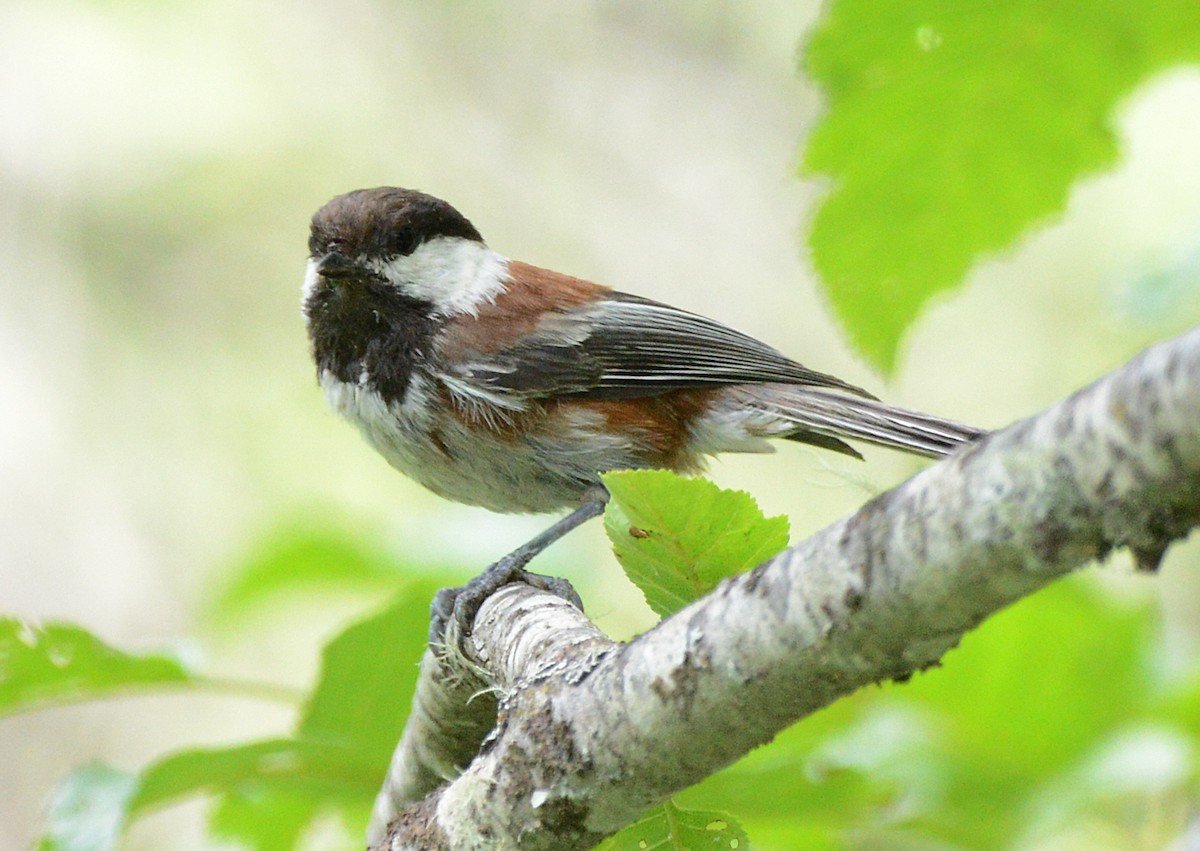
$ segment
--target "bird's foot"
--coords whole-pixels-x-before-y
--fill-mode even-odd
[[[464,586],[444,588],[438,591],[432,603],[429,638],[431,644],[445,641],[446,629],[451,618],[457,623],[460,641],[465,641],[472,633],[475,619],[483,602],[505,585],[521,582],[559,596],[582,610],[584,605],[570,582],[565,579],[532,573],[524,569],[528,558],[520,558],[521,553],[513,553],[492,564]]]

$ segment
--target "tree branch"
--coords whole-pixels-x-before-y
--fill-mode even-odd
[[[1046,411],[993,434],[865,504],[862,509],[711,593],[627,645],[612,643],[566,602],[523,585],[505,587],[483,605],[470,641],[478,657],[474,670],[499,696],[497,725],[470,766],[446,786],[430,787],[480,745],[484,723],[476,722],[466,740],[423,750],[456,757],[422,762],[409,741],[396,756],[435,769],[399,772],[425,778],[388,798],[378,815],[406,806],[389,826],[383,848],[587,848],[639,817],[646,809],[737,759],[787,726],[862,686],[928,668],[985,617],[1118,546],[1129,546],[1143,569],[1156,566],[1167,546],[1200,522],[1200,329],[1158,347]],[[463,711],[463,690],[453,699],[419,704],[405,741],[446,732]],[[468,664],[442,648],[427,654],[422,679],[465,683]]]

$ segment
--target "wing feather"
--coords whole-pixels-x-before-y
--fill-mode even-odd
[[[566,395],[579,398],[616,399],[656,395],[675,389],[710,387],[734,384],[782,383],[834,389],[872,399],[866,391],[831,376],[804,367],[763,342],[708,318],[636,296],[611,291],[606,297],[547,317],[537,328],[503,348],[465,361],[455,372],[492,390],[516,394],[529,398]]]

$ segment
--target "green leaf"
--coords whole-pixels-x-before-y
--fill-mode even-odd
[[[957,758],[976,758],[993,766],[992,782],[1011,770],[1021,773],[1020,786],[1031,777],[1043,776],[1073,763],[1095,741],[1147,709],[1153,690],[1147,670],[1149,636],[1155,618],[1148,608],[1118,606],[1085,581],[1069,580],[1056,583],[994,616],[964,638],[960,647],[945,656],[942,667],[917,676],[909,685],[888,689],[891,699],[934,706],[954,723],[952,750]]]
[[[240,846],[258,851],[277,851],[295,848],[304,832],[319,812],[317,804],[310,798],[273,789],[259,789],[226,794],[214,809],[210,818],[213,834],[237,842]]]
[[[1200,751],[1200,667],[1194,667],[1189,677],[1180,676],[1171,682],[1156,715],[1165,722],[1185,730],[1197,743]],[[1200,663],[1198,658],[1195,663]]]
[[[39,851],[111,851],[116,848],[125,821],[129,803],[139,785],[136,777],[106,765],[94,763],[76,769],[55,788],[47,812],[49,832],[38,844]]]
[[[430,581],[412,581],[386,609],[346,629],[324,648],[318,683],[299,726],[297,736],[311,741],[331,742],[357,753],[365,763],[376,766],[381,780],[409,713],[416,682],[419,662],[427,644],[430,602],[439,585]]]
[[[48,811],[49,832],[38,846],[46,851],[107,851],[116,847],[124,827],[137,816],[194,795],[225,795],[229,799],[217,808],[217,828],[263,849],[289,848],[288,844],[269,844],[284,836],[297,836],[320,810],[340,806],[359,812],[373,799],[382,778],[376,766],[363,766],[357,754],[334,745],[279,739],[222,748],[189,750],[161,759],[136,776],[102,765],[90,765],[72,772],[56,789]],[[251,812],[263,820],[257,824],[250,824]]]
[[[943,667],[918,675],[910,684],[886,688],[885,703],[919,708],[931,731],[927,744],[904,757],[919,766],[910,779],[924,772],[928,782],[910,785],[929,807],[919,816],[927,831],[948,841],[960,843],[986,839],[990,845],[1011,845],[1028,826],[1029,807],[1049,788],[1052,779],[1070,771],[1093,750],[1125,725],[1138,723],[1152,713],[1156,693],[1147,671],[1147,651],[1154,618],[1149,608],[1118,606],[1084,581],[1074,579],[1057,583],[987,620],[944,659]]]
[[[1062,211],[1074,180],[1112,165],[1118,156],[1111,118],[1120,101],[1150,75],[1173,64],[1200,59],[1200,5],[1193,0],[1094,0],[1088,3],[1011,2],[964,5],[960,0],[839,0],[831,4],[805,49],[806,69],[825,91],[829,111],[808,142],[805,170],[832,177],[833,188],[814,218],[809,240],[815,264],[835,310],[857,347],[877,366],[892,371],[900,338],[929,299],[958,285],[978,255],[1010,246],[1030,223]]]
[[[649,605],[661,616],[667,616],[707,593],[723,578],[737,574],[758,565],[788,546],[789,525],[786,517],[764,518],[753,498],[743,491],[722,490],[706,479],[688,479],[660,469],[608,473],[602,478],[612,497],[605,514],[605,527],[616,555],[630,579],[641,589]]]
[[[382,775],[377,766],[365,765],[360,755],[334,744],[279,739],[270,739],[231,747],[195,749],[167,756],[144,769],[137,777],[102,766],[86,768],[72,774],[59,787],[50,810],[50,832],[43,844],[56,851],[114,847],[123,828],[135,818],[194,796],[219,796],[213,823],[218,832],[260,849],[274,851],[293,847],[282,840],[299,836],[313,819],[325,810],[348,809],[361,814],[376,795]],[[78,845],[84,835],[94,835],[108,844]]]
[[[64,624],[50,624],[36,628],[16,618],[1,618],[0,623],[0,716],[40,707],[47,704],[64,703],[106,696],[148,686],[194,682],[194,677],[178,660],[164,655],[150,654],[135,656],[115,649],[80,627]]]
[[[252,843],[266,837],[297,836],[319,812],[341,808],[360,814],[366,812],[384,776],[376,764],[364,764],[361,754],[334,744],[298,740],[274,739],[223,748],[193,749],[168,756],[152,764],[136,777],[102,766],[90,766],[73,773],[60,785],[50,809],[50,833],[44,847],[72,851],[82,848],[112,848],[123,827],[134,818],[192,796],[213,794],[221,798],[213,818],[218,829]],[[81,846],[75,836],[96,835],[98,844]],[[252,813],[272,823],[255,825],[249,821]],[[263,844],[262,848],[286,848],[291,846]]]
[[[223,619],[230,615],[238,615],[283,593],[302,588],[329,587],[370,590],[395,586],[402,573],[394,558],[361,542],[373,539],[368,535],[356,535],[333,528],[327,522],[320,524],[288,524],[279,529],[259,544],[234,571],[232,579],[212,605],[212,610]]]
[[[600,851],[710,851],[714,849],[750,849],[746,834],[739,824],[727,814],[720,812],[682,809],[669,801],[652,810],[636,822],[606,840],[598,847]]]
[[[328,805],[357,802],[374,797],[382,777],[374,766],[364,764],[357,753],[333,744],[287,739],[274,739],[223,748],[195,749],[171,755],[143,770],[137,792],[130,803],[130,813],[137,815],[191,795],[236,792],[243,794],[282,793],[301,796]]]
[[[412,582],[385,609],[347,628],[324,648],[318,683],[299,723],[295,738],[268,740],[221,748],[188,750],[160,759],[135,778],[101,767],[74,773],[61,787],[44,848],[76,851],[70,838],[84,830],[108,843],[86,848],[110,849],[129,819],[197,794],[218,796],[212,822],[217,833],[262,850],[292,847],[313,819],[324,812],[339,811],[355,822],[349,829],[360,832],[410,709],[419,660],[426,645],[429,606],[436,584]],[[15,642],[27,650],[41,645],[39,633],[24,629]],[[100,644],[103,658],[131,659]],[[71,648],[79,648],[78,631],[70,627]],[[104,831],[89,827],[102,818]]]
[[[858,692],[781,733],[771,744],[754,750],[733,765],[675,796],[678,805],[701,809],[719,808],[735,815],[748,834],[754,837],[755,847],[773,849],[839,849],[847,847],[846,832],[877,821],[894,807],[899,794],[895,782],[887,776],[876,776],[849,766],[817,765],[813,757],[830,737],[837,735],[855,721],[877,696],[874,692]]]
[[[430,600],[438,587],[437,582],[410,582],[387,607],[347,628],[324,647],[317,685],[299,723],[295,740],[253,745],[210,755],[219,762],[209,768],[225,775],[215,779],[223,794],[214,812],[214,827],[223,835],[236,838],[254,848],[286,848],[292,845],[271,845],[283,837],[298,837],[317,814],[336,808],[344,813],[351,832],[360,835],[410,710],[420,659],[426,646]],[[184,779],[195,766],[171,766],[173,776]]]
[[[720,807],[736,814],[745,823],[775,820],[794,823],[802,822],[840,829],[879,810],[895,798],[895,784],[886,778],[875,778],[851,766],[814,766],[813,754],[823,744],[824,738],[837,732],[845,725],[846,712],[838,710],[851,701],[844,701],[832,710],[842,725],[823,724],[823,713],[784,732],[770,745],[757,749],[730,767],[711,776],[676,796],[676,801],[683,805],[700,808]]]

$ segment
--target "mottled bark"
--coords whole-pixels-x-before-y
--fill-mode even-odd
[[[716,771],[811,713],[867,684],[903,677],[934,664],[982,619],[1063,575],[1126,545],[1142,568],[1154,568],[1166,548],[1200,521],[1200,329],[1149,351],[1047,411],[995,433],[864,505],[862,509],[742,576],[723,582],[715,591],[625,646],[610,641],[565,601],[523,585],[507,586],[483,604],[471,639],[472,663],[441,650],[427,654],[422,678],[456,686],[427,701],[427,681],[397,759],[378,817],[400,810],[380,848],[585,848],[637,818],[645,809]],[[491,718],[464,699],[486,687],[498,696],[499,716],[485,741]],[[479,753],[452,782],[438,786],[448,769]],[[468,725],[455,720],[465,711],[476,715]]]

